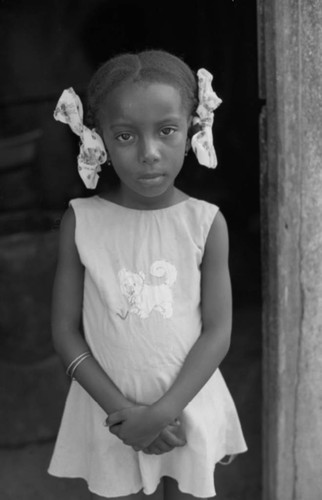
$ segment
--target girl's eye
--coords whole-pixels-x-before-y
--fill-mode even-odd
[[[161,131],[161,135],[166,136],[168,136],[175,132],[177,130],[173,127],[164,127]]]
[[[130,133],[123,133],[116,136],[116,140],[120,141],[121,142],[129,142],[127,141],[131,140],[132,136]]]

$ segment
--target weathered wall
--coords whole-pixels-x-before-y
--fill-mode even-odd
[[[267,99],[262,115],[262,229],[263,251],[264,398],[263,421],[264,447],[264,500],[316,500],[322,497],[321,467],[322,457],[322,220],[322,5],[319,0],[304,2],[300,0],[271,1],[259,0],[258,5],[260,24],[261,72],[260,76],[262,97]]]

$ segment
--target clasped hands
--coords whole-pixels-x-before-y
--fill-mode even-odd
[[[106,424],[109,428],[110,432],[119,438],[125,444],[131,446],[136,451],[140,450],[147,454],[162,454],[170,451],[176,447],[185,445],[186,441],[184,437],[179,419],[165,425],[154,411],[152,406],[139,405],[135,405],[115,412],[109,415],[106,420]]]

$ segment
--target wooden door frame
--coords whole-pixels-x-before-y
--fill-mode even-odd
[[[322,484],[320,470],[322,459],[322,341],[322,174],[322,11],[320,0],[306,2],[299,0],[257,0],[258,22],[259,96],[263,103],[260,122],[262,280],[263,296],[263,500],[315,500],[322,497]]]

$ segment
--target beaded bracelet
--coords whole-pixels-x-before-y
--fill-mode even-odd
[[[91,353],[88,351],[86,351],[75,358],[69,365],[66,371],[66,375],[71,377],[72,379],[76,369],[86,358],[91,357]]]

